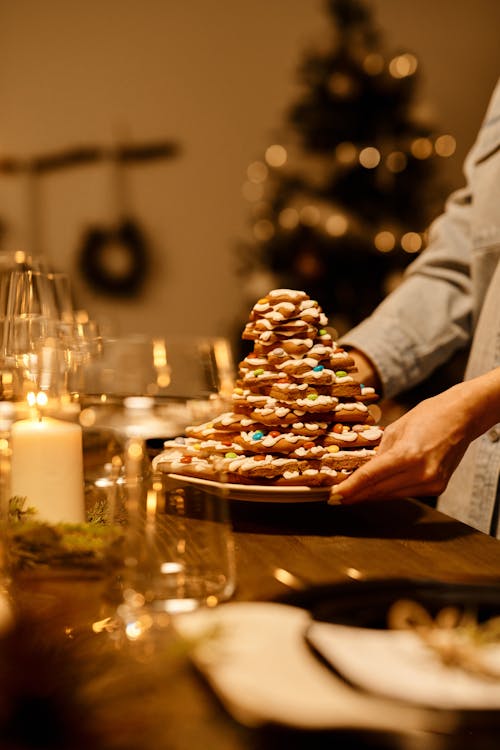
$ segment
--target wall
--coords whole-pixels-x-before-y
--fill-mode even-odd
[[[246,168],[269,144],[294,91],[294,71],[306,45],[322,36],[324,17],[321,0],[182,0],[72,0],[15,0],[0,0],[0,155],[28,156],[78,144],[112,146],[120,136],[138,140],[171,138],[179,142],[183,153],[176,159],[126,170],[128,207],[148,233],[154,269],[142,299],[134,301],[114,301],[91,292],[74,270],[83,232],[90,223],[110,223],[116,216],[112,169],[108,163],[57,173],[38,182],[40,221],[36,223],[29,209],[31,187],[25,178],[0,176],[0,218],[9,224],[3,248],[33,247],[32,235],[51,263],[72,274],[78,304],[109,323],[116,333],[136,332],[223,335],[239,312],[239,282],[234,269],[235,245],[247,230],[248,206],[240,194]],[[418,55],[424,75],[420,97],[441,130],[455,133],[458,141],[457,158],[450,160],[448,176],[454,185],[460,182],[460,162],[473,138],[499,70],[497,29],[500,25],[500,4],[495,0],[376,0],[374,4],[390,49],[411,49]]]

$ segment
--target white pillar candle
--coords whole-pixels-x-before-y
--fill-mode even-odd
[[[11,463],[11,494],[27,498],[27,505],[36,508],[38,519],[53,523],[62,522],[81,522],[85,521],[84,497],[82,435],[82,427],[73,423],[45,417],[41,419],[21,420],[13,423],[11,435],[12,458]]]

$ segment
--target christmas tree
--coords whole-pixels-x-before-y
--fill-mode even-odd
[[[264,158],[249,165],[243,193],[251,204],[252,242],[241,249],[241,270],[250,300],[263,294],[271,285],[302,289],[320,303],[339,335],[367,316],[400,279],[403,269],[423,247],[425,228],[441,208],[445,192],[436,179],[435,161],[452,154],[456,146],[452,136],[435,133],[418,115],[415,99],[418,76],[418,60],[408,51],[386,51],[380,30],[376,26],[370,8],[361,0],[327,0],[326,8],[331,31],[326,47],[306,53],[298,72],[302,91],[287,113],[285,125],[277,141],[267,148]]]

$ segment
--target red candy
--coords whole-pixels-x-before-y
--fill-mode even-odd
[[[180,461],[181,463],[188,464],[192,462],[192,458],[189,456],[185,456],[180,459]]]
[[[278,431],[272,431],[268,434],[272,437],[275,438],[275,437],[279,437],[281,433]]]

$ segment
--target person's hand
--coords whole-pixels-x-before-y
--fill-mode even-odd
[[[471,441],[499,420],[500,368],[484,376],[461,384],[422,402],[386,428],[376,456],[358,469],[347,479],[332,488],[330,502],[352,503],[365,500],[399,498],[411,496],[431,496],[441,494]]]
[[[376,368],[374,364],[365,353],[355,348],[348,347],[347,350],[354,361],[357,369],[358,380],[365,385],[370,386],[375,388],[376,392],[380,394],[381,390],[381,382]]]

